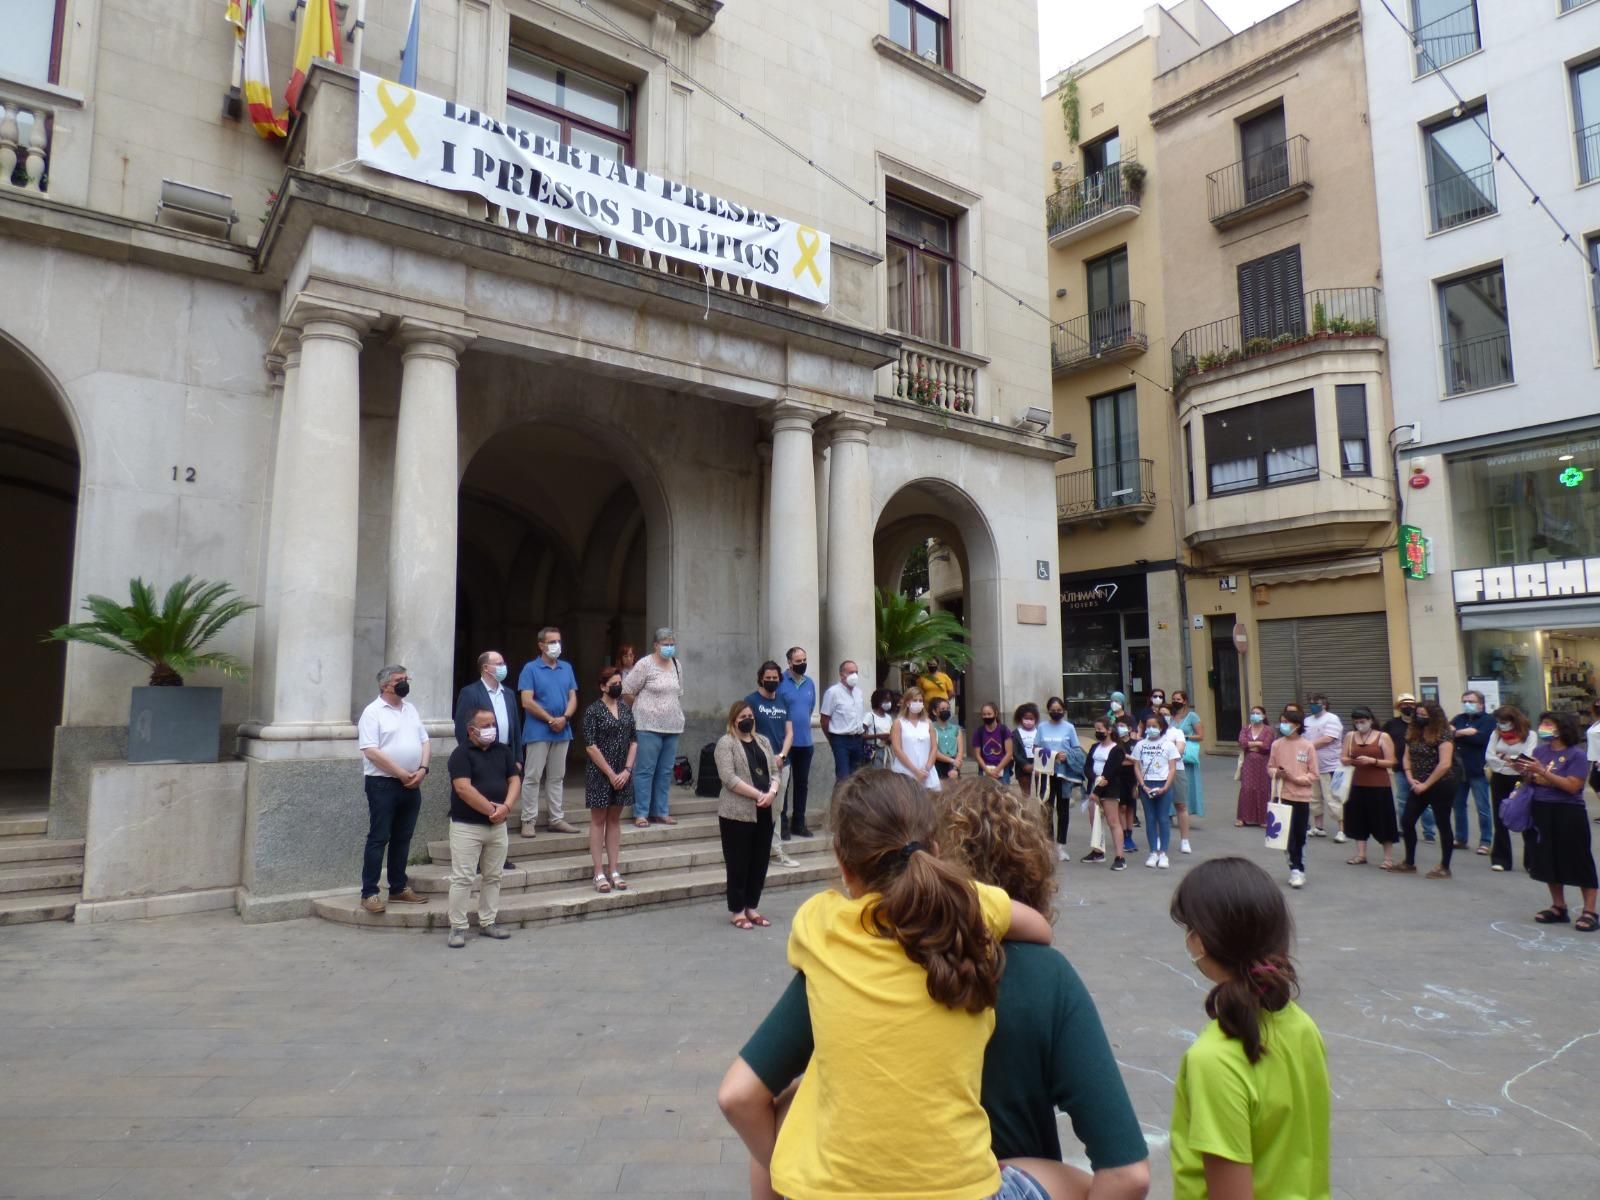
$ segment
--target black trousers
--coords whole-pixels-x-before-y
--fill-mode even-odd
[[[1521,781],[1516,777],[1495,772],[1490,774],[1489,780],[1493,821],[1493,839],[1491,849],[1491,865],[1501,867],[1508,871],[1514,867],[1514,861],[1511,834],[1501,823],[1501,805]]]
[[[718,819],[727,878],[726,898],[729,913],[737,913],[758,907],[766,878],[772,842],[772,810],[768,807],[757,809],[757,819],[753,822],[738,821],[723,817]]]
[[[785,810],[791,818],[791,828],[796,827],[804,828],[809,789],[809,778],[815,746],[791,746],[788,762],[790,781],[790,798]]]
[[[1451,864],[1454,842],[1452,827],[1453,805],[1456,791],[1447,775],[1426,792],[1412,791],[1407,801],[1401,822],[1406,854],[1405,864],[1415,866],[1417,842],[1416,824],[1424,811],[1431,811],[1438,827],[1441,852],[1441,866],[1448,870]]]
[[[388,887],[391,892],[403,891],[408,885],[407,863],[411,841],[420,811],[421,794],[419,788],[406,789],[398,779],[386,776],[364,776],[364,784],[369,810],[369,832],[365,844],[362,875],[362,899],[378,894],[379,877],[387,851]]]
[[[1050,799],[1055,811],[1056,841],[1064,846],[1068,839],[1068,830],[1071,812],[1072,782],[1060,776],[1051,776],[1049,790]]]
[[[1309,802],[1303,803],[1289,803],[1291,814],[1287,851],[1291,870],[1305,871],[1304,852],[1308,836],[1311,806]]]

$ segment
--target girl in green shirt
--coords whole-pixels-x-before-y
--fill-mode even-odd
[[[1327,1200],[1330,1196],[1330,1130],[1331,1092],[1324,1042],[1314,1022],[1293,1000],[1300,987],[1289,953],[1293,925],[1281,892],[1266,872],[1245,858],[1231,857],[1206,861],[1189,872],[1176,889],[1169,909],[1173,920],[1186,929],[1186,948],[1193,964],[1215,985],[1205,999],[1206,1014],[1213,1018],[1185,1054],[1176,1083],[1170,1145],[1175,1200]]]

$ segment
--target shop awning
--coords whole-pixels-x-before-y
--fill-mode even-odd
[[[1382,573],[1382,559],[1378,556],[1365,556],[1335,561],[1299,566],[1250,571],[1250,582],[1252,586],[1262,586],[1321,581],[1347,577]]]
[[[1460,625],[1462,630],[1509,629],[1531,630],[1600,627],[1600,600],[1579,597],[1565,600],[1546,600],[1530,603],[1514,603],[1475,605],[1460,609]]]

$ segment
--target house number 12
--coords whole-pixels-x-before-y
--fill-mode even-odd
[[[182,468],[183,474],[183,481],[190,483],[196,482],[197,477],[196,468],[191,466]],[[180,469],[177,465],[172,467],[172,477],[173,481],[178,481],[180,477]]]

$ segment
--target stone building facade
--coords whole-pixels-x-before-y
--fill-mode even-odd
[[[956,0],[918,9],[913,32],[901,3],[797,0],[723,6],[712,0],[423,0],[419,89],[495,114],[531,113],[646,170],[828,233],[831,303],[817,305],[568,231],[521,232],[480,199],[383,175],[356,162],[358,79],[353,70],[317,63],[287,142],[270,144],[225,112],[233,34],[220,12],[170,1],[56,0],[55,24],[0,66],[0,96],[18,161],[0,195],[0,373],[9,400],[0,418],[6,494],[25,520],[4,523],[23,588],[4,636],[22,666],[2,764],[19,786],[48,786],[52,835],[83,836],[93,763],[121,756],[137,664],[91,649],[38,647],[36,632],[70,616],[86,593],[123,594],[130,576],[226,579],[262,606],[223,639],[253,674],[224,688],[225,751],[243,758],[237,849],[237,905],[252,920],[305,913],[315,892],[353,885],[364,822],[353,724],[386,661],[410,667],[414,699],[447,746],[451,699],[490,644],[519,665],[542,624],[560,624],[583,688],[624,641],[647,651],[652,627],[675,627],[683,663],[692,755],[752,684],[759,661],[804,644],[824,678],[841,658],[874,659],[872,590],[920,538],[939,537],[958,557],[975,657],[968,687],[1008,705],[1053,691],[1060,667],[1051,477],[1070,445],[1028,419],[1050,399],[1040,235],[1044,206],[1027,170],[1039,146],[1032,0]],[[406,0],[367,0],[362,69],[394,79]],[[212,190],[235,224],[174,212],[166,180]],[[272,77],[288,78],[292,35],[288,4],[268,5]],[[444,779],[434,778],[417,840],[442,829]]]

